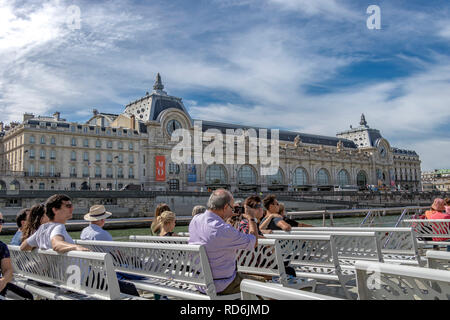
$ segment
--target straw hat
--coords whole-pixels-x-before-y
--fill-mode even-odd
[[[91,207],[89,212],[84,216],[84,220],[91,221],[97,221],[108,218],[109,217],[113,214],[111,213],[106,211],[105,207],[102,205],[95,205]]]

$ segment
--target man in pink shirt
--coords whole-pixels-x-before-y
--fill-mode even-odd
[[[189,244],[204,245],[207,254],[216,288],[217,295],[226,295],[240,292],[240,283],[244,277],[237,271],[236,258],[236,253],[238,249],[250,250],[257,246],[258,231],[256,221],[256,210],[247,207],[244,217],[249,220],[249,234],[241,233],[233,227],[225,222],[233,213],[234,200],[232,195],[229,191],[222,189],[218,189],[213,192],[210,197],[207,204],[207,210],[202,214],[197,215],[192,218],[189,227]]]

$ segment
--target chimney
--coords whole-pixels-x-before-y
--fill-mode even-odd
[[[136,122],[135,118],[135,115],[131,115],[131,129],[134,130],[135,130],[135,120]]]
[[[98,115],[98,110],[97,109],[93,109],[93,115],[96,116]]]
[[[30,113],[24,113],[23,118],[23,122],[24,122],[33,118],[34,118],[34,114]]]
[[[60,112],[56,111],[58,112],[56,112],[53,114],[54,120],[59,121],[60,119]]]

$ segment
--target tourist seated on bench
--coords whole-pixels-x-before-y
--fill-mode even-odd
[[[278,230],[291,231],[291,225],[287,223],[279,213],[280,209],[279,204],[277,200],[275,195],[267,195],[263,200],[264,206],[266,210],[266,214],[264,218],[261,222],[260,227],[261,230]]]
[[[206,211],[206,207],[201,205],[197,205],[193,208],[192,212],[192,216],[194,216],[198,214],[204,213]]]
[[[37,204],[31,207],[29,215],[27,217],[25,224],[23,228],[23,232],[21,242],[21,244],[33,234],[35,233],[40,226],[44,224],[49,222],[49,217],[45,214],[46,208],[45,210],[45,206],[42,202],[41,204]]]
[[[176,214],[170,211],[164,211],[157,219],[157,223],[159,224],[157,228],[160,230],[159,236],[178,236],[175,232],[174,234],[174,229],[176,225]]]
[[[210,197],[207,204],[207,211],[192,218],[189,227],[189,244],[193,244],[204,245],[210,265],[216,289],[219,295],[231,294],[240,292],[240,284],[244,276],[237,272],[236,259],[236,251],[240,249],[251,250],[257,246],[257,241],[258,233],[256,224],[253,220],[256,215],[256,210],[250,208],[247,213],[250,217],[249,234],[245,234],[240,232],[225,222],[233,213],[234,198],[230,192],[224,189],[218,189],[213,192]]]
[[[18,213],[16,217],[16,221],[18,228],[17,232],[15,234],[10,242],[10,245],[13,245],[20,246],[21,242],[22,242],[23,228],[25,224],[27,217],[30,213],[30,209],[28,208],[24,208],[26,209],[23,209]]]
[[[437,208],[434,212],[433,214],[429,215],[429,219],[450,219],[450,207],[445,207],[445,203],[444,200],[440,199],[438,199],[443,201],[438,201],[435,206]],[[449,227],[450,221],[446,226],[445,230],[437,230],[433,225],[433,231],[439,234],[441,234],[448,233],[449,229]],[[450,239],[448,238],[432,238],[433,241],[449,241]],[[448,246],[447,247],[447,251],[450,251],[450,245]],[[445,210],[445,213],[441,212]],[[436,198],[435,203],[437,199]]]
[[[259,238],[265,238],[259,227],[261,219],[263,216],[263,210],[260,196],[256,196],[251,196],[245,199],[244,204],[245,212],[249,208],[256,210],[256,220],[257,218],[256,224],[258,231]],[[244,213],[240,222],[239,227],[239,231],[243,232],[247,234],[249,233],[249,217]],[[291,278],[289,279],[295,278],[296,276],[295,270],[287,265],[291,261],[287,260],[284,262],[286,274]]]
[[[88,221],[90,222],[89,226],[83,229],[79,238],[82,240],[110,241],[113,241],[113,239],[109,232],[103,229],[105,223],[105,219],[109,218],[112,214],[111,212],[107,212],[103,205],[95,205],[90,208],[88,213],[84,216],[84,220]]]
[[[80,237],[81,240],[102,241],[114,241],[110,233],[103,229],[106,219],[112,216],[112,212],[107,212],[105,207],[102,205],[95,205],[90,208],[88,213],[84,215],[84,220],[89,221],[90,225],[82,230]],[[143,277],[137,276],[119,272],[118,271],[117,276],[118,280],[141,280],[145,278]],[[119,286],[129,286],[129,284],[125,284],[119,281]],[[131,287],[130,291],[133,292],[136,290]]]
[[[157,219],[163,211],[170,211],[170,207],[166,204],[165,203],[161,203],[156,207],[155,212],[155,216],[151,224],[151,235],[155,236],[159,234],[160,230],[159,229],[159,225],[157,221]]]
[[[21,297],[26,299],[33,300],[33,295],[27,291],[23,289],[18,287],[10,282],[13,278],[13,269],[12,265],[9,251],[7,245],[0,241],[0,295],[2,298],[6,296],[7,292],[10,291]],[[0,233],[4,222],[2,213],[0,213]]]
[[[59,253],[64,253],[75,250],[76,251],[90,251],[80,245],[76,245],[66,230],[65,225],[68,220],[72,218],[73,209],[73,205],[70,198],[68,196],[59,194],[51,196],[45,203],[46,210],[46,214],[49,218],[50,222],[41,225],[37,231],[22,243],[19,250],[30,251],[36,247],[45,250],[52,249]],[[135,287],[125,282],[119,281],[120,291],[126,294],[137,296],[139,295]]]

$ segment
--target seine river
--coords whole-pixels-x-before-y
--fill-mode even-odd
[[[130,235],[150,235],[150,228],[129,228],[131,229],[108,230],[111,234],[115,240],[125,240]],[[334,226],[346,226],[348,227],[353,226],[358,227],[364,218],[362,217],[344,217],[342,218],[334,218]],[[384,216],[380,218],[382,219],[376,221],[376,226],[393,227],[398,219],[400,215],[393,215],[391,216]],[[313,226],[322,227],[322,219],[302,219],[297,221],[313,225]],[[14,235],[0,235],[0,240],[8,245],[10,241]],[[174,232],[188,232],[188,226],[177,226]],[[76,232],[69,232],[69,233],[73,239],[79,239],[81,232],[80,231]],[[328,218],[326,226],[330,226],[330,221]]]

